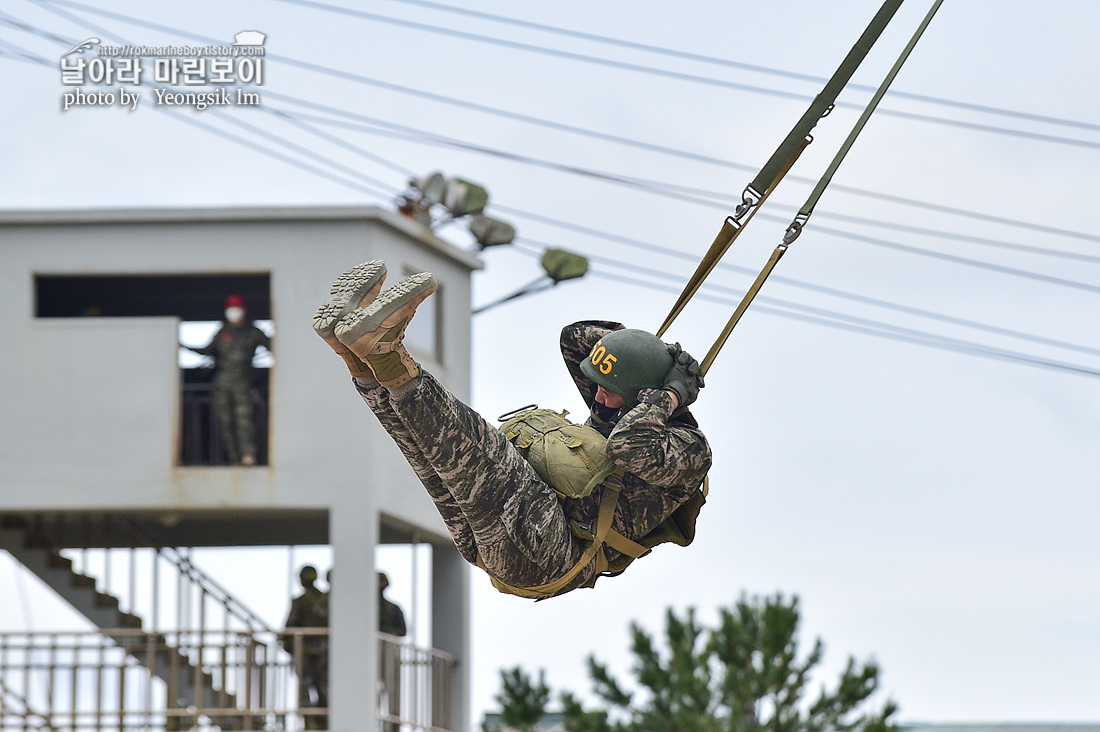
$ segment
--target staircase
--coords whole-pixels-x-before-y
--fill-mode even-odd
[[[63,555],[59,542],[71,543],[74,529],[72,517],[53,516],[52,521],[29,521],[20,516],[0,516],[0,545],[133,658],[167,685],[167,706],[172,710],[231,710],[238,707],[236,695],[226,688],[231,673],[226,660],[226,639],[236,630],[248,634],[273,631],[174,548],[162,546],[141,527],[126,519],[112,518],[110,530],[102,534],[126,537],[125,547],[100,546],[75,550],[78,556],[83,552],[83,571],[78,571],[72,558]],[[134,613],[138,585],[148,583],[137,580],[138,551],[152,559],[151,623]],[[111,592],[112,552],[129,552],[128,575],[121,584],[130,588],[125,602]],[[241,715],[207,716],[208,723],[224,729],[264,729],[264,719]],[[167,575],[169,589],[174,585],[176,622],[166,625],[172,630],[158,631],[162,609],[159,602],[165,584],[163,574]],[[96,578],[88,575],[89,551],[104,552],[104,592]],[[189,729],[195,720],[183,711],[167,711],[166,729]],[[216,635],[221,646],[208,640]],[[211,660],[219,648],[222,656]],[[165,564],[171,572],[160,571]]]

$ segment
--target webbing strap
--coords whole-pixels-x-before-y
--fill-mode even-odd
[[[751,188],[762,193],[777,182],[786,160],[793,156],[801,141],[808,135],[819,119],[827,113],[870,49],[877,40],[901,4],[902,0],[886,0],[840,65],[818,95],[751,184]]]
[[[683,290],[656,334],[660,338],[702,285],[740,233],[748,224],[764,202],[776,187],[772,186],[764,194],[755,205],[745,210],[748,214],[743,223],[736,217],[727,217],[723,224],[722,228]],[[803,139],[794,154],[780,174],[780,179],[786,174],[809,143],[810,139]]]
[[[831,163],[800,210],[791,226],[795,228],[792,236],[789,227],[787,243],[793,241],[811,214],[817,202],[846,155],[910,54],[941,5],[943,0],[935,0],[933,5],[888,73],[863,111],[861,115]]]
[[[510,585],[490,575],[491,582],[499,590],[506,593],[531,598],[549,598],[567,586],[583,570],[596,559],[598,572],[607,569],[606,560],[601,550],[611,531],[611,524],[620,493],[618,482],[610,479],[604,485],[596,523],[594,539],[584,552],[576,564],[563,576],[549,583],[533,587],[518,587]],[[479,553],[476,559],[477,566],[488,571]],[[601,567],[600,558],[604,558]]]
[[[705,374],[739,320],[789,245],[798,237],[813,211],[814,207],[856,139],[942,3],[942,0],[935,0],[934,4],[875,93],[834,158],[803,206],[785,232],[782,242],[773,252],[769,260],[745,295],[720,335],[701,363],[701,372]]]
[[[636,559],[651,551],[642,545],[629,539],[617,531],[612,530],[608,532],[605,543],[613,549],[633,559]]]
[[[782,244],[773,251],[769,260],[745,295],[719,336],[700,364],[701,373],[705,375],[734,328],[779,260],[786,251],[786,244]]]
[[[811,140],[809,134],[818,121],[829,111],[838,96],[897,10],[903,0],[886,0],[856,43],[812,103],[742,195],[742,203],[733,217],[727,218],[718,236],[657,332],[660,337],[681,312],[740,232],[771,193]],[[739,220],[747,214],[745,222]]]

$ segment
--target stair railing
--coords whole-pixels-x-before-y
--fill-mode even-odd
[[[90,578],[101,569],[96,580],[103,594],[117,596],[120,610],[132,616],[145,618],[148,629],[155,631],[160,628],[207,630],[220,626],[225,630],[272,631],[266,622],[219,583],[192,562],[188,552],[171,546],[153,530],[129,517],[104,515],[96,527],[88,516],[81,516],[78,534],[80,547],[61,549],[60,554],[74,560],[74,570]],[[36,522],[35,531],[48,542],[56,542],[62,534],[60,530],[50,531],[44,522]],[[174,613],[171,603],[164,602],[165,593],[174,601]],[[120,551],[127,556],[123,562],[116,561]],[[92,531],[98,529],[98,541],[92,541]],[[54,521],[60,525],[66,520],[58,515]],[[212,618],[209,613],[212,607],[217,609]]]

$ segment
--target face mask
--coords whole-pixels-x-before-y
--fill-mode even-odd
[[[226,320],[232,323],[243,321],[245,313],[245,309],[238,307],[230,307],[225,310]]]

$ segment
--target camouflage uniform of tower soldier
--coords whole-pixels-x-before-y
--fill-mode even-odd
[[[299,677],[298,694],[299,708],[327,708],[327,680],[328,644],[327,635],[301,635],[299,644],[297,636],[288,634],[283,637],[283,648],[294,657],[295,667]],[[307,564],[301,569],[299,577],[303,588],[303,593],[293,599],[285,624],[285,628],[327,628],[329,619],[327,596],[315,585],[318,575],[316,568]],[[328,727],[325,716],[316,714],[305,716],[305,729],[324,729]]]
[[[684,545],[694,538],[694,518],[702,501],[700,487],[711,464],[710,447],[686,407],[697,397],[702,381],[697,363],[679,349],[641,331],[626,331],[618,323],[588,321],[567,326],[561,333],[562,352],[570,372],[592,412],[589,423],[607,437],[606,452],[620,470],[583,499],[562,500],[501,433],[422,370],[400,343],[417,305],[437,289],[431,273],[417,274],[380,293],[385,267],[379,260],[348,269],[332,286],[330,300],[317,311],[313,328],[345,360],[360,394],[397,444],[433,499],[463,557],[485,569],[501,591],[544,586],[567,577],[594,543],[583,531],[595,523],[603,495],[613,480],[620,495],[610,525],[626,539],[651,545],[671,540]],[[602,376],[598,367],[611,347],[634,352],[633,364],[614,373],[641,376],[621,385]],[[592,584],[602,569],[592,560],[552,595]],[[606,546],[605,573],[617,573],[629,563],[629,558]],[[585,367],[600,355],[596,370]]]
[[[256,463],[256,448],[254,412],[251,396],[251,389],[254,379],[252,360],[259,345],[271,350],[271,342],[267,335],[246,318],[245,302],[239,295],[230,295],[225,302],[225,322],[207,346],[200,348],[184,347],[198,354],[213,356],[215,361],[214,390],[214,411],[225,439],[230,461],[235,464],[252,465]]]
[[[379,713],[392,718],[401,719],[401,648],[390,642],[379,645],[380,651],[378,669],[379,703]],[[384,592],[389,585],[388,576],[382,572],[377,572],[378,590],[378,629],[380,633],[401,637],[406,636],[407,630],[404,614],[400,606],[385,597]],[[383,721],[382,728],[383,732],[398,732],[401,725],[391,719]]]

